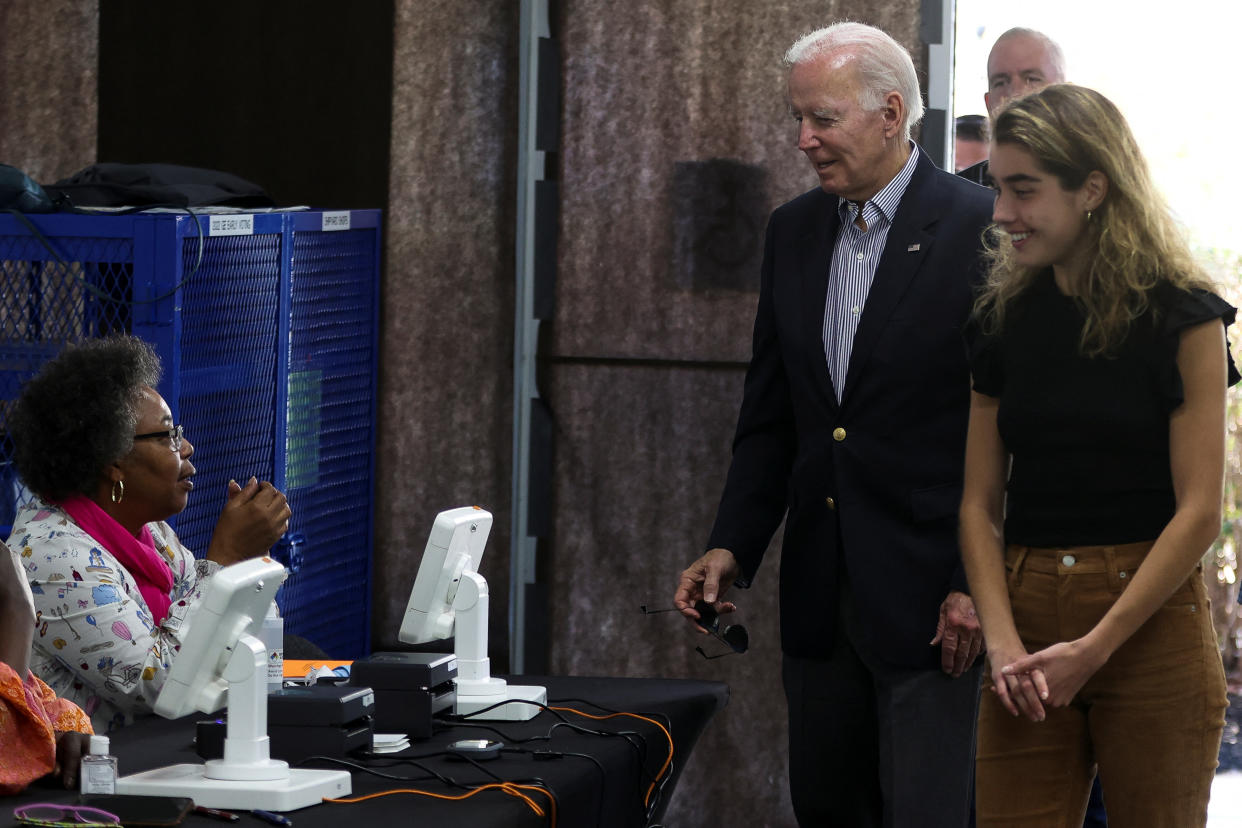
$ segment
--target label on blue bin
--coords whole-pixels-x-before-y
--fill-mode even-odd
[[[225,215],[210,215],[209,236],[250,235],[254,234],[254,214],[223,214]]]
[[[351,211],[326,211],[322,213],[322,223],[321,227],[322,231],[332,231],[349,230],[351,225]]]

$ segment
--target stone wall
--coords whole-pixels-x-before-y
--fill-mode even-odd
[[[98,112],[97,87],[99,13],[97,3],[78,0],[8,0],[0,4],[0,161],[27,172],[36,182],[55,181],[94,161]]]
[[[376,491],[373,641],[375,648],[392,647],[432,523],[438,511],[462,505],[481,505],[494,513],[494,524],[482,568],[492,596],[491,648],[499,670],[507,663],[508,554],[510,530],[514,301],[514,225],[516,205],[518,3],[402,0],[396,4],[389,190],[386,227],[386,264],[381,296],[380,409]]]

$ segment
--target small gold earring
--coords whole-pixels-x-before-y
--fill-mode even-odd
[[[1091,210],[1087,210],[1086,213],[1086,219],[1089,223],[1090,222],[1093,214]]]
[[[118,480],[113,483],[111,494],[111,498],[112,502],[118,504],[122,502],[124,495],[124,484],[122,480]]]

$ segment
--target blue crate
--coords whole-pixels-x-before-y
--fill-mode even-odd
[[[54,256],[14,215],[0,215],[0,525],[9,523],[23,494],[10,463],[11,450],[3,424],[6,404],[17,397],[22,383],[66,343],[128,330],[150,343],[162,357],[165,373],[160,389],[195,448],[196,490],[186,510],[172,521],[185,545],[204,554],[230,479],[266,478],[287,493],[293,513],[289,535],[275,552],[293,571],[278,597],[288,632],[309,638],[337,658],[357,657],[370,652],[369,630],[380,243],[379,210],[315,211],[214,215],[163,214],[27,216],[58,252]]]

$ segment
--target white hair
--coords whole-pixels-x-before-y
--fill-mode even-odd
[[[858,102],[864,110],[875,111],[882,108],[888,95],[893,92],[900,94],[905,105],[902,134],[908,141],[912,128],[922,120],[924,109],[919,83],[912,60],[907,50],[885,32],[869,25],[845,21],[802,35],[786,52],[783,63],[788,67],[804,64],[831,53],[848,52],[854,55],[862,86]]]

